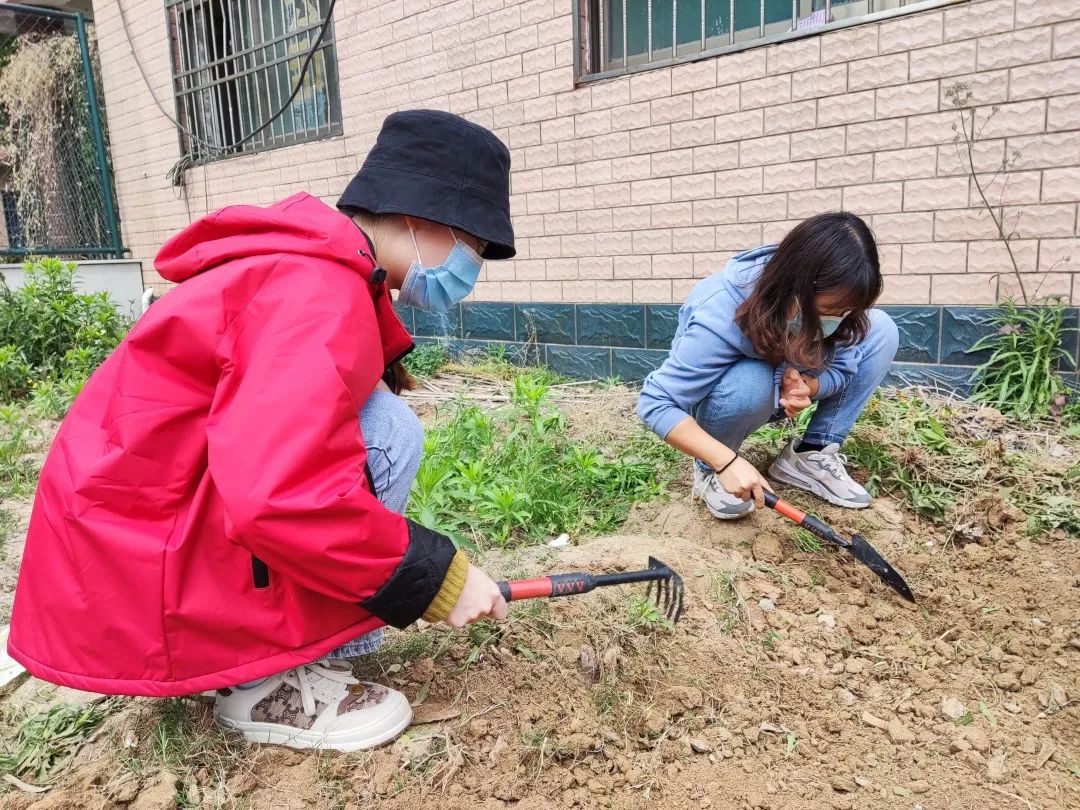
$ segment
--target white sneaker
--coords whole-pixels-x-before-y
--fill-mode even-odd
[[[295,748],[321,748],[345,751],[355,751],[379,746],[396,739],[408,726],[412,718],[411,707],[403,694],[384,686],[359,681],[351,675],[351,669],[347,663],[323,659],[273,676],[252,687],[220,690],[215,702],[215,716],[221,725],[240,732],[251,742],[279,744]]]
[[[845,468],[848,459],[839,451],[839,444],[833,443],[819,451],[813,450],[800,453],[794,452],[799,440],[793,438],[769,468],[768,475],[774,479],[806,490],[838,506],[859,509],[869,507],[871,498],[867,491],[850,477]]]
[[[713,472],[704,472],[695,463],[694,468],[694,475],[693,496],[703,500],[711,514],[716,518],[722,520],[738,519],[747,516],[755,509],[754,501],[744,501],[724,489]]]

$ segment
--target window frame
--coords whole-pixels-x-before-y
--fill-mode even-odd
[[[163,0],[166,18],[172,90],[176,120],[202,140],[210,142],[207,123],[211,121],[222,142],[235,142],[261,125],[284,101],[294,87],[293,66],[299,70],[315,41],[325,16],[312,23],[297,23],[288,31],[283,9],[278,32],[272,11],[269,33],[262,17],[262,0]],[[335,26],[332,19],[309,67],[300,92],[281,115],[259,134],[226,151],[208,150],[192,141],[183,129],[176,128],[180,152],[193,166],[341,136],[344,132]],[[317,78],[321,70],[326,89],[326,120],[289,130],[284,121],[300,107],[302,117],[307,120],[309,100],[319,120]],[[216,8],[223,19],[221,31],[206,22]],[[329,0],[313,0],[324,14]],[[240,28],[239,44],[230,40]],[[297,51],[290,50],[289,42],[297,43]],[[195,54],[198,44],[204,53]]]
[[[624,66],[589,72],[585,70],[585,61],[595,50],[599,50],[599,28],[589,25],[591,18],[600,16],[595,11],[606,0],[573,0],[573,34],[575,83],[581,85],[643,72],[657,68],[690,63],[750,49],[800,39],[854,26],[877,22],[968,2],[970,0],[917,0],[900,7],[886,9],[831,22],[810,28],[785,31],[743,41],[730,42],[722,46],[700,49],[680,55],[648,59],[651,54],[623,55]],[[593,41],[586,44],[583,39],[586,31]],[[675,0],[651,0],[655,3],[677,2]],[[679,43],[680,51],[687,43]],[[670,55],[671,47],[669,43],[666,49]],[[643,58],[644,62],[634,62]]]

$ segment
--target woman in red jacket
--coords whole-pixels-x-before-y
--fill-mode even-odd
[[[447,309],[471,291],[483,261],[515,255],[509,212],[509,151],[491,132],[445,112],[413,111],[389,116],[370,155],[334,209],[303,193],[266,208],[233,205],[202,218],[168,241],[154,261],[161,276],[180,284],[147,312],[88,383],[61,427],[42,471],[15,597],[9,650],[34,676],[72,687],[113,694],[167,696],[216,689],[218,720],[255,741],[356,750],[393,740],[412,720],[407,700],[396,691],[357,681],[341,658],[373,649],[383,624],[404,627],[421,618],[460,626],[484,617],[505,618],[507,608],[494,583],[443,536],[401,516],[423,444],[420,424],[397,396],[399,361],[414,345],[392,308],[390,289],[412,306]]]

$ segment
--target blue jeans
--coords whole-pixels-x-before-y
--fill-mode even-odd
[[[768,422],[783,418],[783,411],[776,409],[774,395],[775,368],[763,360],[744,358],[731,366],[706,398],[696,405],[691,415],[705,431],[736,452],[749,434]],[[818,403],[803,439],[808,442],[825,446],[832,443],[842,444],[863,409],[888,372],[898,346],[898,328],[883,310],[872,309],[868,314],[871,329],[859,346],[863,352],[856,372],[846,387]],[[705,471],[712,469],[698,461],[699,468]]]
[[[367,454],[367,461],[377,497],[390,510],[403,514],[421,460],[423,448],[423,429],[416,415],[404,401],[389,391],[379,389],[373,392],[361,410],[360,423]],[[353,658],[374,652],[383,642],[383,628],[378,628],[340,647],[328,654],[328,658]]]

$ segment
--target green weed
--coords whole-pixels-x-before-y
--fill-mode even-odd
[[[794,542],[797,549],[805,553],[816,553],[821,552],[824,546],[823,541],[815,535],[804,529],[796,527],[794,535]]]
[[[658,607],[653,601],[640,597],[631,597],[627,603],[627,620],[629,627],[635,630],[643,630],[647,631],[659,628],[672,629],[674,625],[660,611]]]
[[[432,376],[444,368],[450,361],[449,353],[444,343],[421,343],[403,359],[402,363],[409,372],[418,377],[428,377]]]
[[[781,636],[774,630],[768,630],[762,638],[762,646],[765,650],[774,651],[778,643],[781,640]]]
[[[1060,345],[1063,334],[1070,330],[1064,327],[1065,302],[1059,297],[1042,306],[1019,308],[1011,301],[1004,303],[992,321],[999,329],[975,343],[968,351],[991,350],[991,355],[986,362],[977,367],[973,375],[974,388],[971,395],[973,401],[992,405],[1002,412],[1022,417],[1048,415],[1054,402],[1067,390],[1058,370],[1064,360],[1073,361],[1071,354]]]
[[[108,714],[108,704],[87,705],[58,705],[33,715],[23,721],[11,742],[0,756],[0,774],[8,774],[40,784],[45,783],[65,765],[83,743],[91,736]]]
[[[474,405],[458,404],[452,407],[449,419],[427,432],[423,458],[410,501],[408,516],[427,526],[447,533],[460,546],[472,549],[488,545],[505,546],[538,541],[566,532],[573,535],[611,531],[624,520],[634,502],[660,497],[676,471],[677,452],[640,430],[618,447],[608,450],[584,445],[570,438],[564,413],[548,404],[549,373],[541,370],[518,371],[512,382],[509,405],[491,412]]]
[[[43,444],[44,438],[25,407],[17,405],[0,405],[0,497],[23,497],[32,493],[37,481],[38,467],[32,455]]]
[[[785,734],[785,758],[790,758],[796,751],[798,743],[797,735],[793,732],[790,731]]]

